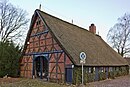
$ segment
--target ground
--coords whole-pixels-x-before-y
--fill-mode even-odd
[[[89,87],[130,87],[130,75],[126,75],[128,76],[124,76],[118,77],[114,79],[110,79],[102,81],[89,83],[88,86]]]
[[[38,79],[30,79],[16,78],[0,78],[0,87],[78,87],[80,86],[71,85],[67,85],[65,84],[66,85],[54,83],[43,82],[45,81]],[[130,75],[125,76],[118,77],[115,79],[109,79],[102,81],[96,82],[86,83],[88,84],[84,87],[130,87]]]

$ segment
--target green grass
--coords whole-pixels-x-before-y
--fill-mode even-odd
[[[0,84],[0,87],[68,87],[68,86],[60,84],[48,82],[42,81],[44,80],[32,79],[23,79],[17,82],[9,83],[4,83],[4,82]]]
[[[82,87],[80,84],[80,86],[76,86],[71,84],[72,85],[62,84],[54,83],[50,82],[46,82],[40,79],[31,79],[19,78],[19,79],[15,81],[11,81],[10,83],[8,82],[4,82],[4,81],[0,83],[0,87]],[[95,87],[89,84],[85,85],[84,87]]]
[[[0,81],[0,87],[83,87],[81,85],[79,86],[72,85],[60,84],[50,82],[46,82],[40,79],[31,79],[19,78],[17,79],[16,77],[16,80],[12,79],[5,79],[1,78]],[[87,83],[84,87],[98,87],[98,85],[101,87],[106,87],[110,85],[113,85],[113,86],[114,87],[116,86],[116,85],[113,81],[115,81],[117,79],[117,80],[120,86],[120,84],[123,80],[125,82],[122,82],[127,84],[129,80],[130,76],[130,75],[123,77],[119,77],[115,79],[114,80],[110,80],[98,81],[100,82],[96,81],[98,82]],[[127,86],[125,85],[121,87]],[[114,85],[114,83],[115,85],[115,86]]]

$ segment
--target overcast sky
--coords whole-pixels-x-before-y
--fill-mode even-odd
[[[130,0],[9,0],[12,4],[21,8],[25,10],[29,13],[29,16],[27,17],[31,18],[36,8],[37,9],[38,9],[40,4],[42,5],[42,9],[41,10],[46,12],[57,17],[69,22],[73,19],[74,23],[75,24],[86,29],[88,29],[89,25],[92,23],[94,23],[96,25],[97,29],[97,34],[99,31],[99,35],[106,41],[107,41],[106,38],[108,32],[111,27],[117,22],[117,18],[121,17],[122,16],[126,13],[130,13]]]

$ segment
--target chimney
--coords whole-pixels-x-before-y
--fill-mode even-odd
[[[39,10],[41,10],[41,3],[39,6]]]
[[[89,31],[94,34],[96,34],[96,26],[93,24],[92,23],[90,27],[89,25]]]

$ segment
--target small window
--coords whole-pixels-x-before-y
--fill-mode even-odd
[[[119,71],[119,67],[116,67],[116,71]]]
[[[88,67],[88,73],[93,73],[94,72],[94,68],[92,67]]]
[[[101,72],[104,72],[104,67],[101,67]]]
[[[41,24],[41,20],[38,20],[36,23],[37,26]]]
[[[95,72],[95,67],[93,67],[93,71]]]
[[[94,73],[95,71],[95,67],[89,67],[85,68],[86,73]]]
[[[86,67],[85,69],[86,73],[88,73],[89,67]]]
[[[104,68],[102,67],[100,67],[99,70],[99,72],[104,72]]]
[[[94,68],[92,66],[91,68],[91,73],[95,72],[94,71]]]
[[[38,25],[38,21],[37,20],[36,25]]]
[[[88,72],[91,73],[91,67],[89,67]]]
[[[111,66],[110,68],[109,66],[109,71],[113,71]]]

